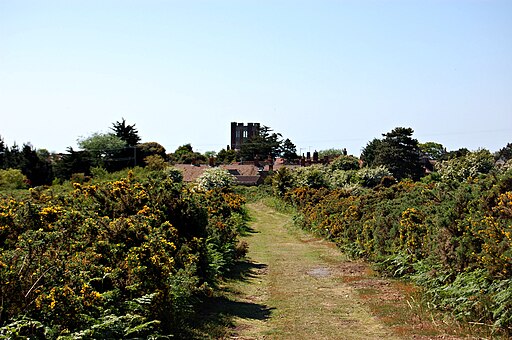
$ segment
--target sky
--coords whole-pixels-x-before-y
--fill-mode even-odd
[[[411,127],[418,142],[434,141],[443,144],[448,150],[485,148],[495,152],[512,141],[512,1],[474,0],[371,1],[299,0],[168,1],[146,0],[0,0],[0,135],[7,145],[29,143],[38,148],[61,153],[69,147],[77,148],[77,139],[87,137],[96,132],[108,133],[113,123],[125,119],[128,124],[135,124],[143,142],[158,142],[171,152],[181,145],[189,143],[199,152],[218,151],[230,144],[230,122],[258,122],[292,140],[299,153],[342,147],[357,156],[368,142],[397,127]]]

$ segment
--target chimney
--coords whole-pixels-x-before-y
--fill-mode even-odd
[[[313,161],[314,163],[318,163],[319,158],[318,158],[319,156],[317,151],[315,150],[313,154]]]
[[[254,166],[258,167],[260,166],[259,161],[259,157],[257,154],[254,158]]]

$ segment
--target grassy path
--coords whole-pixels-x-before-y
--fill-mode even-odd
[[[318,239],[289,227],[291,223],[290,216],[277,212],[261,203],[249,204],[250,214],[255,219],[251,225],[254,231],[246,239],[249,244],[249,274],[230,288],[239,302],[248,306],[260,306],[252,309],[259,312],[260,317],[244,314],[235,316],[234,320],[235,328],[231,338],[243,339],[366,339],[393,338],[392,332],[375,319],[359,298],[355,288],[346,283],[347,279],[362,269],[360,264],[349,261],[330,243]]]
[[[194,338],[227,339],[417,339],[476,339],[471,331],[456,324],[443,320],[442,316],[434,315],[417,303],[417,296],[413,286],[397,281],[385,280],[373,274],[366,264],[346,258],[333,243],[319,239],[292,226],[291,218],[259,202],[247,205],[253,220],[250,224],[251,232],[243,238],[249,243],[248,259],[240,264],[231,277],[226,280],[217,296],[198,316],[202,321]]]

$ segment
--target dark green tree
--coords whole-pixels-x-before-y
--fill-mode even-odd
[[[221,149],[217,154],[217,163],[222,164],[230,164],[239,160],[239,153],[236,151],[231,149],[227,150],[225,149]]]
[[[380,139],[374,138],[372,141],[368,142],[368,143],[363,149],[360,157],[363,162],[364,166],[366,166],[371,167],[376,165],[375,161],[377,155],[379,151],[380,146],[382,142]]]
[[[71,147],[69,147],[66,154],[63,154],[60,159],[56,162],[55,167],[55,176],[61,180],[65,180],[70,179],[72,175],[78,173],[82,173],[86,175],[90,175],[90,169],[93,165],[91,154],[87,151],[76,151]]]
[[[137,145],[137,164],[142,164],[147,165],[145,161],[146,157],[151,156],[160,156],[165,163],[168,159],[165,148],[160,144],[156,142],[148,142],[142,143]]]
[[[122,121],[113,123],[113,127],[111,128],[114,132],[117,137],[126,142],[127,145],[132,147],[137,145],[141,139],[138,131],[135,127],[135,124],[131,125],[126,124],[125,118],[122,118]]]
[[[24,144],[21,153],[21,158],[20,169],[27,178],[31,186],[37,186],[42,185],[51,184],[52,180],[52,166],[49,158],[44,158],[40,157],[37,151],[29,144]]]
[[[412,138],[414,130],[410,128],[398,127],[383,135],[384,138],[377,147],[374,161],[375,165],[382,165],[389,169],[395,178],[399,180],[409,178],[416,180],[420,179],[423,173],[423,170],[420,159],[421,151],[417,140]]]
[[[172,155],[171,153],[171,161],[175,164],[197,164],[206,162],[206,157],[198,152],[194,152],[192,147],[190,143],[183,145],[178,147]]]
[[[4,141],[2,137],[0,135],[0,169],[5,169],[4,165],[5,163],[5,155],[7,148]]]
[[[32,186],[50,184],[52,180],[52,166],[50,157],[40,157],[37,151],[33,148],[31,144],[27,143],[22,146],[21,151],[16,143],[10,148],[5,145],[4,141],[0,138],[0,169],[19,169],[25,175]]]
[[[265,159],[269,156],[274,158],[280,154],[281,146],[282,142],[280,138],[283,136],[279,133],[272,132],[273,130],[266,126],[264,126],[259,129],[258,134],[250,138],[244,142],[241,146],[240,151],[240,155],[243,160],[252,160],[256,158]]]
[[[449,160],[451,159],[463,157],[471,153],[470,152],[467,148],[459,148],[458,150],[452,151],[447,152],[443,154],[440,158],[440,160]]]
[[[292,143],[290,139],[286,138],[282,143],[281,148],[281,156],[287,160],[289,161],[294,160],[298,158],[297,152],[295,144]]]
[[[507,161],[511,159],[512,159],[512,143],[508,143],[507,146],[504,147],[497,152],[496,152],[494,156],[496,160]]]

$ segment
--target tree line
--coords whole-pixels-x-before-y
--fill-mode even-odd
[[[0,136],[0,169],[2,173],[0,182],[13,187],[48,185],[55,181],[63,181],[77,175],[90,176],[95,169],[102,169],[111,172],[137,166],[162,169],[171,164],[208,164],[213,157],[215,164],[229,164],[233,162],[273,159],[280,156],[290,163],[298,162],[299,157],[295,144],[288,138],[266,126],[261,127],[255,136],[245,141],[239,150],[233,150],[228,147],[217,152],[209,151],[202,153],[195,151],[191,144],[180,145],[173,153],[167,153],[165,148],[157,142],[141,142],[141,138],[135,124],[128,124],[124,118],[120,121],[114,122],[107,133],[98,132],[78,139],[78,151],[69,146],[64,154],[51,153],[45,149],[36,149],[29,142],[20,146],[16,144],[9,147]],[[466,155],[470,150],[464,149],[448,152],[441,144],[434,142],[420,143],[412,137],[414,131],[410,128],[398,127],[384,134],[382,139],[375,138],[364,147],[360,156],[362,164],[369,167],[384,166],[399,180],[404,178],[419,179],[431,165],[431,160],[443,160]],[[331,159],[346,154],[346,150],[332,148],[318,152],[321,159],[325,156]],[[511,159],[512,145],[509,144],[494,154],[495,160]]]
[[[180,145],[173,153],[167,153],[165,148],[157,142],[147,142],[141,143],[141,138],[135,124],[128,124],[124,118],[112,124],[108,133],[97,132],[87,137],[81,137],[77,139],[78,150],[70,146],[63,154],[51,153],[45,149],[37,149],[29,143],[20,146],[15,143],[10,148],[0,136],[0,168],[3,180],[0,180],[0,187],[3,182],[13,188],[31,186],[50,185],[54,180],[63,181],[79,174],[83,176],[90,176],[95,169],[103,169],[109,172],[113,172],[136,166],[147,167],[154,169],[162,169],[171,164],[183,163],[188,164],[206,164],[214,156],[216,164],[226,164],[243,160],[252,160],[256,158],[266,159],[269,155],[273,157],[281,156],[291,159],[297,158],[295,145],[288,139],[282,139],[282,134],[273,132],[269,127],[263,127],[255,137],[244,144],[241,150],[222,149],[218,152],[208,151],[203,154],[194,150],[191,144]]]

